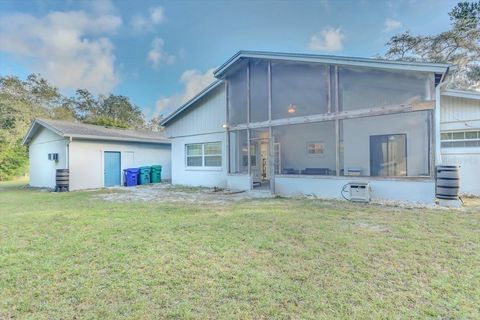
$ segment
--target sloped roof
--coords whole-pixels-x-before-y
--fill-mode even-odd
[[[425,72],[443,73],[447,73],[449,69],[454,69],[453,65],[438,63],[427,63],[403,61],[395,61],[370,58],[348,57],[344,56],[324,55],[289,53],[273,52],[251,51],[239,51],[222,65],[214,71],[214,75],[218,80],[210,85],[189,101],[178,108],[170,114],[162,121],[161,125],[166,125],[178,116],[193,106],[199,100],[221,84],[221,80],[236,64],[242,60],[251,58],[260,59],[322,63],[330,64],[360,66],[374,68],[405,70],[413,70]]]
[[[25,137],[23,141],[25,145],[29,144],[31,140],[41,127],[46,128],[63,137],[75,139],[92,140],[122,141],[129,142],[138,142],[164,144],[170,144],[169,140],[163,136],[163,134],[158,132],[123,129],[73,122],[59,120],[43,119],[35,119]]]
[[[223,78],[233,65],[246,58],[249,59],[253,58],[260,59],[277,60],[320,63],[357,66],[379,68],[417,71],[445,73],[451,65],[439,63],[429,63],[379,59],[342,56],[309,54],[273,52],[253,51],[239,51],[216,70],[214,72],[215,78]]]
[[[162,126],[166,125],[169,122],[184,111],[192,106],[196,102],[210,93],[210,92],[218,87],[224,83],[220,80],[216,80],[191,99],[181,106],[168,115],[161,123]]]

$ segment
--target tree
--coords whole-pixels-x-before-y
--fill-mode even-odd
[[[85,120],[89,117],[95,117],[99,107],[99,103],[97,99],[86,89],[80,89],[76,91],[76,96],[72,99],[75,106],[75,110],[77,119],[81,120]]]
[[[30,77],[25,82],[15,77],[8,76],[4,77],[0,77],[0,180],[4,180],[26,172],[27,156],[26,148],[21,145],[22,138],[31,122],[36,117],[44,117],[48,116],[48,110],[41,105],[34,103],[40,101],[44,102],[49,100],[52,96],[51,92],[45,91],[45,84],[36,82],[39,79],[34,76]]]
[[[428,36],[422,35],[413,35],[408,31],[404,33],[393,36],[387,43],[388,49],[385,55],[387,59],[427,62],[450,63],[458,66],[453,75],[453,82],[452,86],[458,88],[480,90],[480,1],[474,2],[465,2],[459,2],[449,13],[452,25],[451,30],[443,32],[437,35]]]
[[[161,123],[163,119],[163,115],[159,115],[159,116],[154,117],[149,120],[145,122],[145,129],[151,131],[158,132],[163,131],[163,127],[159,124]]]
[[[87,123],[124,128],[143,128],[145,123],[143,114],[140,108],[130,102],[129,98],[124,96],[111,94],[107,96],[101,95],[96,101],[92,96],[87,94],[84,92],[82,96],[83,105],[77,105],[77,110],[79,109],[84,112],[83,117],[83,121]]]
[[[95,96],[86,89],[77,90],[74,97],[67,97],[61,94],[59,90],[38,74],[30,74],[24,82],[15,76],[0,76],[0,180],[5,180],[26,173],[28,164],[27,148],[22,145],[22,140],[32,122],[36,118],[45,118],[72,121],[79,121],[107,126],[125,128],[139,128],[153,130],[158,130],[160,118],[145,122],[143,114],[139,107],[130,102],[129,98],[121,95]]]

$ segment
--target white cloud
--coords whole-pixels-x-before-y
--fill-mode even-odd
[[[150,15],[146,16],[142,14],[138,14],[134,15],[130,23],[132,27],[135,31],[153,31],[155,26],[161,23],[165,20],[165,15],[164,8],[160,6],[156,7],[151,7],[149,10],[149,14]]]
[[[151,62],[154,68],[158,68],[162,63],[171,64],[175,62],[176,61],[176,57],[175,56],[168,53],[164,50],[164,40],[158,37],[155,37],[152,41],[151,46],[151,50],[148,52],[147,61]]]
[[[180,80],[184,85],[184,90],[181,92],[168,97],[164,97],[156,101],[156,111],[154,116],[161,114],[167,115],[186,102],[192,98],[215,80],[213,72],[216,68],[212,68],[203,73],[198,70],[194,69],[185,71],[181,76]]]
[[[318,34],[316,34],[311,37],[309,45],[310,49],[317,51],[326,51],[330,52],[342,50],[343,48],[343,41],[345,37],[343,33],[340,28],[327,27]]]
[[[156,7],[150,8],[150,17],[152,21],[154,24],[158,24],[164,21],[165,19],[164,8],[160,6]]]
[[[390,18],[386,18],[384,24],[384,32],[390,32],[398,29],[402,27],[403,25],[400,21]]]
[[[122,23],[121,18],[111,13],[89,15],[84,11],[69,11],[67,12],[52,12],[43,17],[36,17],[26,14],[15,14],[7,16],[3,16],[0,22],[0,51],[9,52],[23,59],[31,67],[32,71],[40,73],[58,87],[68,89],[85,88],[97,93],[107,93],[119,83],[119,77],[114,68],[113,45],[106,35],[116,32]]]

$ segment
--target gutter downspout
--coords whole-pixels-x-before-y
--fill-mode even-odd
[[[67,138],[69,138],[69,139],[66,144],[66,169],[70,169],[69,163],[70,157],[70,144],[72,141],[73,140],[71,136]]]
[[[441,90],[448,85],[452,81],[451,76],[445,83],[444,81],[450,69],[446,69],[448,70],[442,75],[440,82],[435,89],[435,166],[442,165],[441,146]]]

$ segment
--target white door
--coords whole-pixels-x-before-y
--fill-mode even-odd
[[[134,151],[125,151],[120,154],[122,154],[121,158],[122,170],[122,186],[124,182],[123,172],[123,169],[131,168],[135,167]]]

